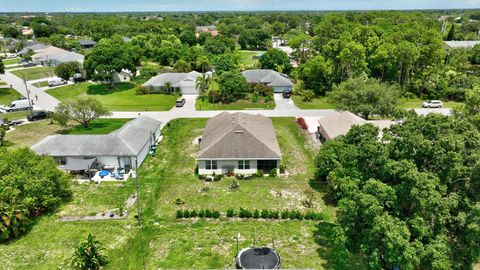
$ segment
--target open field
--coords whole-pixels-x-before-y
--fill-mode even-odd
[[[74,124],[69,127],[65,128],[55,124],[52,124],[50,120],[39,121],[19,126],[12,131],[7,133],[5,138],[6,142],[5,145],[10,148],[29,147],[33,145],[49,135],[62,134],[107,134],[123,126],[129,119],[99,119],[95,120],[91,123],[89,128],[85,128],[77,124]],[[14,119],[7,116],[9,120],[14,120]]]
[[[19,60],[20,61],[22,59],[18,58],[11,58],[9,59],[2,59],[2,61],[4,64],[5,65],[10,65],[17,64]]]
[[[36,219],[32,228],[26,235],[15,241],[0,245],[0,262],[5,268],[30,269],[53,269],[67,265],[75,245],[90,232],[103,243],[110,262],[105,269],[208,268],[234,268],[234,256],[236,252],[236,236],[240,232],[240,248],[252,245],[254,234],[258,245],[273,245],[282,256],[282,268],[345,269],[363,269],[361,261],[348,254],[343,247],[333,244],[335,209],[324,204],[322,188],[311,182],[314,171],[313,161],[314,155],[303,131],[299,129],[293,118],[274,118],[273,122],[284,158],[282,162],[290,176],[274,178],[269,177],[238,181],[240,188],[234,192],[227,187],[234,180],[225,178],[218,182],[205,182],[198,180],[193,173],[195,169],[195,154],[198,149],[195,138],[202,133],[206,119],[180,119],[172,122],[163,129],[164,138],[158,147],[156,157],[149,157],[139,170],[140,188],[140,199],[142,210],[142,226],[138,227],[134,218],[135,208],[128,209],[130,213],[125,220],[93,222],[60,222],[56,219],[63,214],[92,214],[99,211],[116,208],[123,203],[135,189],[134,181],[107,183],[74,185],[74,198],[55,213]],[[228,208],[269,209],[282,209],[287,208],[305,210],[301,201],[306,191],[314,193],[314,210],[324,212],[327,220],[317,222],[311,221],[253,220],[230,220],[223,218],[216,220],[195,219],[175,220],[175,211],[182,208],[191,209],[209,208],[224,211]],[[179,206],[172,202],[178,197],[186,203]]]
[[[5,118],[9,120],[17,120],[26,118],[30,113],[29,109],[28,111],[20,111],[5,113],[0,113],[0,117],[1,119],[5,119]]]
[[[7,105],[11,103],[11,101],[13,101],[19,99],[22,95],[15,90],[16,89],[8,88],[0,88],[0,105]]]
[[[417,108],[421,108],[423,103],[423,102],[427,101],[419,98],[413,98],[408,99],[406,98],[402,98],[400,101],[400,107],[406,109]],[[454,108],[461,105],[463,103],[459,102],[451,101],[446,101],[442,100],[443,103],[445,108]]]
[[[53,75],[53,68],[47,67],[34,67],[32,68],[28,68],[19,70],[15,70],[11,72],[11,73],[20,78],[23,79],[27,80],[27,81],[40,79],[50,77]]]
[[[293,95],[291,97],[294,102],[295,105],[301,109],[334,109],[335,107],[334,105],[328,102],[327,97],[315,97],[312,101],[308,102],[303,101],[301,96]]]
[[[140,95],[135,95],[135,85],[131,83],[121,83],[117,84],[115,89],[110,89],[108,85],[103,84],[81,83],[48,90],[46,92],[51,95],[60,100],[65,100],[78,97],[85,97],[87,96],[95,98],[105,105],[109,110],[116,111],[167,111],[174,107],[177,96],[173,95],[160,94]]]
[[[258,59],[252,59],[253,56],[258,55],[265,53],[265,51],[256,51],[242,50],[238,50],[238,52],[240,56],[240,63],[241,65],[250,66],[254,66],[258,63]]]

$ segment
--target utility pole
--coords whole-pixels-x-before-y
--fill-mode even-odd
[[[25,76],[23,76],[23,80],[25,87],[27,95],[27,97],[29,104],[31,113],[33,113],[33,108],[32,99],[31,101],[30,96],[29,89],[28,89],[26,81]]]
[[[141,223],[140,205],[139,190],[138,173],[138,159],[136,156],[135,161],[135,167],[136,185],[136,192],[137,210],[137,216],[138,224],[140,227]]]

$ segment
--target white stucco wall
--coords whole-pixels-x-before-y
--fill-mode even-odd
[[[255,160],[250,160],[250,169],[238,169],[238,160],[217,160],[217,169],[215,170],[207,170],[206,167],[206,161],[201,160],[199,161],[198,162],[198,173],[202,175],[210,175],[214,173],[217,174],[222,174],[226,173],[226,169],[228,168],[232,168],[233,166],[233,172],[236,174],[253,174],[257,172],[257,161]]]

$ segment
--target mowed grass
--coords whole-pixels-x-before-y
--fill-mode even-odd
[[[293,95],[290,97],[294,100],[295,105],[301,109],[335,109],[335,105],[329,102],[327,97],[316,97],[312,99],[314,100],[307,102],[302,100],[302,97],[297,95]]]
[[[423,101],[424,102],[428,100],[423,100],[419,98],[402,98],[399,103],[401,108],[407,109],[418,108],[422,108]],[[454,108],[462,105],[462,103],[460,102],[450,101],[446,101],[442,100],[444,106],[442,107],[447,108]]]
[[[53,68],[47,67],[32,67],[34,68],[29,68],[11,71],[11,73],[20,78],[28,81],[51,77],[53,74]]]
[[[238,54],[240,55],[240,64],[246,66],[254,66],[258,63],[258,59],[251,58],[257,55],[260,55],[266,52],[267,51],[256,51],[242,50],[238,50]]]
[[[234,268],[234,256],[236,252],[236,236],[240,233],[239,248],[252,246],[255,235],[256,244],[272,246],[272,240],[281,256],[283,268],[341,269],[363,269],[361,261],[346,252],[345,247],[333,244],[334,216],[335,209],[323,203],[321,188],[311,183],[314,171],[313,162],[314,155],[303,131],[298,128],[293,118],[275,118],[273,121],[287,170],[291,175],[287,178],[262,178],[238,182],[241,188],[234,193],[225,187],[233,180],[224,178],[219,182],[205,183],[194,177],[195,163],[195,154],[199,147],[193,141],[202,133],[207,119],[181,119],[170,122],[163,130],[164,139],[158,147],[156,157],[149,157],[139,170],[140,200],[142,211],[142,226],[138,227],[134,218],[135,208],[129,209],[130,214],[124,221],[83,222],[59,222],[57,217],[63,214],[85,214],[115,208],[122,204],[135,189],[134,181],[105,185],[83,184],[74,186],[74,198],[55,213],[35,220],[32,230],[18,240],[0,245],[0,263],[7,269],[57,269],[67,266],[75,245],[90,232],[103,244],[110,262],[105,269],[151,269],[186,268],[193,269]],[[204,207],[221,210],[231,207],[237,209],[241,207],[252,209],[259,207],[272,209],[301,207],[291,194],[302,194],[306,190],[315,191],[315,210],[329,213],[330,218],[321,222],[305,221],[275,221],[226,219],[212,220],[193,219],[177,220],[174,216],[177,208],[188,208],[197,209]],[[172,200],[178,197],[184,198],[186,205],[176,206]],[[274,196],[269,190],[285,190],[284,195]]]
[[[45,87],[48,86],[48,81],[43,81],[35,83],[34,82],[33,86],[41,88],[41,87]]]
[[[234,110],[257,109],[275,109],[275,102],[273,101],[266,102],[263,100],[259,100],[258,102],[254,102],[249,100],[238,100],[238,101],[226,104],[224,103],[211,103],[206,99],[202,101],[202,99],[198,98],[195,104],[196,110]]]
[[[86,128],[73,122],[69,127],[62,127],[56,124],[51,123],[48,119],[14,127],[15,129],[6,133],[5,141],[5,146],[10,148],[29,147],[35,144],[48,136],[58,134],[107,134],[123,126],[129,119],[97,119],[91,122],[90,126]],[[11,121],[15,119],[7,118]]]
[[[68,99],[80,97],[92,97],[98,100],[110,110],[113,111],[167,111],[174,107],[176,100],[179,96],[162,94],[138,95],[135,94],[135,85],[131,83],[118,83],[114,89],[110,89],[110,85],[102,84],[94,84],[86,82],[86,83],[75,84],[48,90],[46,92],[56,98],[63,101]]]
[[[22,59],[18,58],[12,58],[8,59],[2,59],[2,61],[4,64],[5,65],[9,65],[18,64],[18,62]]]
[[[0,88],[0,105],[9,105],[12,101],[17,100],[22,96],[22,95],[12,88]]]
[[[15,120],[24,119],[31,113],[28,109],[28,111],[19,111],[4,113],[0,113],[0,119]]]

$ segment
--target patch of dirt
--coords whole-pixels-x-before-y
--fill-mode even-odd
[[[217,253],[221,256],[224,257],[229,255],[229,252],[232,247],[231,244],[226,241],[223,240],[225,239],[220,239],[218,244],[211,247],[212,251],[216,252]]]
[[[312,208],[308,208],[302,203],[307,200],[308,200],[307,195],[302,191],[289,189],[285,189],[277,190],[274,189],[270,190],[270,195],[274,198],[280,198],[284,201],[286,202],[286,207],[289,209],[293,209],[304,210],[309,209],[314,210],[318,210],[319,206],[317,202],[313,199],[313,206]]]

